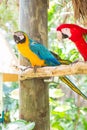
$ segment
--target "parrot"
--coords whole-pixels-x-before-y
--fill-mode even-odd
[[[87,62],[87,29],[84,28],[78,25],[74,24],[64,23],[65,24],[61,24],[56,28],[57,32],[57,36],[59,40],[60,39],[69,38],[76,46],[78,50],[82,56],[85,62],[86,60]]]
[[[42,44],[30,38],[26,33],[21,31],[17,31],[16,33],[15,31],[13,37],[15,42],[17,46],[18,51],[22,54],[21,55],[28,59],[30,62],[32,67],[38,66],[36,67],[52,66],[58,66],[62,64],[61,61],[61,59],[58,55],[58,59],[53,55],[57,55],[53,53],[52,53]],[[60,76],[59,78],[66,84],[74,91],[87,100],[87,97],[73,84],[67,76]]]

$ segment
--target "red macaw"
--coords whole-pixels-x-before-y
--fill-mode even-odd
[[[75,43],[76,46],[78,50],[84,59],[84,61],[87,61],[87,29],[81,27],[75,24],[62,24],[57,27],[57,32],[58,38],[68,38]]]

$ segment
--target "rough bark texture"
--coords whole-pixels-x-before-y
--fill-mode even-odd
[[[74,16],[76,20],[77,20],[87,27],[87,0],[72,0],[72,3],[74,11]]]
[[[80,19],[81,16],[84,20],[85,17],[87,20],[87,0],[82,0],[84,1],[80,0],[72,0],[72,2],[74,9],[74,14],[76,19]]]
[[[20,81],[20,118],[29,121],[35,121],[36,125],[34,130],[49,130],[49,103],[48,88],[44,82],[44,80],[40,79],[30,79],[32,80],[28,80]],[[47,0],[20,0],[20,28],[23,32],[24,31],[30,35],[30,37],[37,41],[42,43],[46,45],[47,43]],[[26,65],[25,62],[24,58],[22,58],[21,61],[22,61],[21,63]]]
[[[21,29],[29,34],[31,38],[33,38],[39,42],[40,42],[46,45],[47,47],[47,5],[48,7],[47,2],[47,0],[23,0],[23,1],[21,0],[20,3],[21,3],[20,6],[21,10],[22,8],[21,13],[23,15],[20,15],[20,23]]]
[[[28,121],[35,121],[36,125],[35,126],[35,130],[49,130],[49,113],[48,98],[48,87],[45,85],[43,80],[35,79],[31,79],[33,80],[27,80],[20,82],[20,97],[21,95],[20,99],[21,97],[20,102],[20,118],[23,119],[27,120]]]

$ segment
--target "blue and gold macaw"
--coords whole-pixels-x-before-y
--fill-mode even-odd
[[[14,33],[14,39],[16,43],[18,50],[21,54],[29,60],[32,66],[32,67],[39,66],[39,67],[46,66],[57,66],[62,64],[62,61],[60,57],[58,57],[58,59],[54,57],[56,56],[54,53],[54,55],[43,45],[42,44],[37,42],[32,39],[29,38],[27,34],[21,31],[18,31]],[[87,98],[74,84],[70,81],[68,77],[64,76],[60,76],[62,77],[58,77],[66,84],[74,91],[80,95],[84,98],[87,99]],[[68,63],[63,63],[66,64]]]

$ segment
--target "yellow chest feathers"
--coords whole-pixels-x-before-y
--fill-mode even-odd
[[[44,60],[42,60],[34,53],[30,50],[29,46],[24,43],[24,44],[19,43],[18,45],[17,43],[17,47],[20,53],[29,60],[32,66],[45,66]]]

